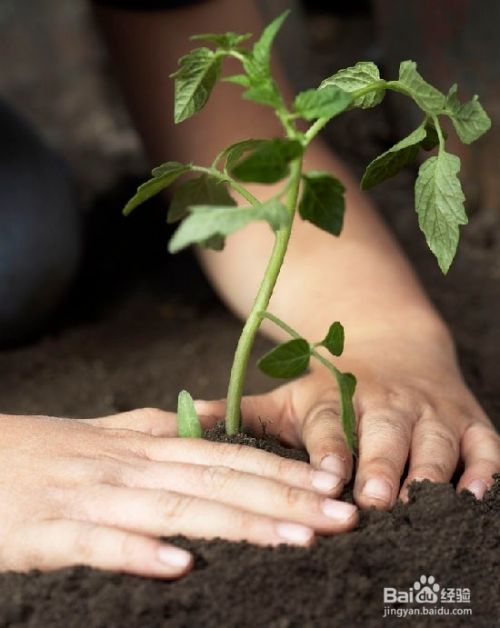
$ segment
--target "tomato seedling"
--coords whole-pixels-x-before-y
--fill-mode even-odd
[[[234,356],[227,395],[226,431],[231,436],[241,429],[240,408],[246,370],[256,335],[263,320],[268,319],[283,329],[292,338],[266,354],[257,364],[266,374],[279,378],[294,378],[306,372],[311,358],[319,360],[332,374],[338,384],[341,420],[346,440],[352,450],[356,444],[356,420],[353,403],[356,381],[353,374],[343,372],[317,348],[324,348],[333,357],[342,355],[345,333],[340,322],[334,322],[318,342],[311,343],[267,310],[286,253],[295,214],[336,237],[342,232],[345,205],[343,184],[329,172],[303,171],[303,157],[311,142],[326,124],[343,112],[352,108],[369,109],[379,104],[389,89],[412,99],[422,112],[422,120],[417,129],[368,164],[360,185],[366,190],[397,174],[402,168],[415,161],[420,151],[437,151],[420,165],[415,185],[415,205],[421,229],[443,272],[447,272],[455,255],[459,238],[459,226],[467,223],[462,188],[459,180],[460,158],[446,151],[446,137],[441,125],[442,116],[448,117],[461,141],[466,144],[473,142],[489,129],[491,122],[476,96],[463,104],[457,96],[457,86],[453,85],[446,95],[425,81],[413,61],[402,61],[397,80],[383,80],[374,62],[360,62],[325,79],[318,88],[299,92],[290,106],[286,103],[272,75],[270,60],[273,41],[287,16],[287,10],[267,26],[255,43],[249,44],[250,34],[197,34],[192,39],[208,45],[196,48],[180,59],[178,70],[172,75],[175,81],[174,120],[179,123],[194,115],[205,106],[217,80],[229,81],[243,88],[243,97],[274,110],[284,129],[283,137],[243,139],[220,152],[209,167],[169,161],[153,169],[151,179],[142,184],[124,209],[125,215],[184,175],[191,175],[176,188],[167,215],[168,222],[181,222],[169,243],[169,251],[173,254],[193,244],[221,251],[227,236],[254,221],[266,221],[275,234],[274,246],[251,311],[245,322]],[[179,396],[178,415],[180,435],[198,437],[202,434],[192,399],[185,390]],[[284,180],[283,188],[270,200],[262,203],[245,187],[246,183],[273,184]],[[243,66],[240,74],[221,77],[223,62],[228,57],[236,58]],[[237,207],[229,191],[234,190],[247,202],[247,206]],[[298,119],[310,124],[306,131],[298,130]]]

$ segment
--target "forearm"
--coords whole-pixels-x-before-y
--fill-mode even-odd
[[[318,339],[333,320],[342,320],[349,338],[362,337],[365,329],[377,326],[381,333],[388,333],[404,319],[406,324],[435,329],[443,333],[445,328],[423,292],[411,268],[374,209],[344,168],[318,140],[311,148],[306,159],[306,169],[318,169],[335,173],[347,186],[347,206],[345,228],[340,238],[335,238],[298,219],[285,263],[270,306],[273,312],[286,320],[308,338]],[[198,115],[178,126],[172,124],[173,82],[167,76],[174,68],[174,61],[189,48],[189,35],[196,31],[259,31],[262,23],[251,2],[240,3],[218,0],[187,9],[151,14],[104,11],[100,14],[133,114],[154,163],[170,158],[208,165],[219,150],[232,142],[249,137],[269,137],[282,132],[272,111],[240,99],[240,89],[231,85],[218,85],[207,107]],[[241,316],[247,315],[263,274],[272,243],[272,234],[266,225],[256,224],[228,238],[225,250],[219,254],[204,250],[200,255],[208,275],[227,303]],[[252,190],[261,200],[274,193],[275,187],[253,185]],[[277,329],[267,326],[266,330],[278,339],[282,337]]]
[[[374,208],[345,169],[325,147],[319,143],[310,150],[305,167],[332,172],[346,184],[346,213],[344,230],[338,239],[297,218],[286,259],[269,309],[311,340],[318,339],[335,319],[342,321],[350,338],[363,336],[365,329],[372,333],[375,326],[382,333],[388,334],[404,320],[409,327],[417,324],[423,328],[445,334],[443,323],[425,295],[411,267]],[[225,250],[221,253],[206,251],[200,253],[209,274],[226,301],[242,316],[247,313],[263,273],[273,237],[266,225],[256,224],[228,239]],[[281,332],[268,325],[266,329],[277,339],[282,339]],[[261,197],[272,194],[269,189],[252,190]]]

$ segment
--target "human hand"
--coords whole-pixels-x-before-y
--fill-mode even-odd
[[[356,507],[327,497],[335,488],[336,478],[328,473],[316,471],[306,463],[285,459],[250,447],[176,438],[176,416],[159,410],[143,409],[109,417],[83,421],[45,417],[0,415],[0,538],[0,569],[22,571],[34,568],[46,570],[77,564],[153,577],[172,578],[184,575],[193,565],[189,552],[160,541],[159,537],[181,534],[191,537],[221,538],[273,545],[284,543],[309,546],[316,532],[330,534],[347,530],[356,524]]]
[[[500,450],[499,437],[490,421],[462,379],[449,336],[412,336],[394,330],[390,337],[371,337],[349,343],[348,349],[336,364],[343,370],[355,373],[358,383],[354,402],[358,419],[359,456],[354,486],[354,497],[359,506],[385,509],[393,506],[398,495],[406,501],[408,484],[413,480],[428,479],[435,482],[449,482],[461,458],[465,466],[456,490],[469,489],[479,500],[493,481],[492,475],[500,470]],[[264,422],[267,432],[276,434],[285,442],[293,446],[306,446],[313,467],[326,470],[338,476],[339,483],[336,495],[340,494],[343,483],[349,480],[353,471],[352,456],[346,445],[339,419],[339,403],[335,379],[321,366],[315,366],[309,374],[264,395],[244,398],[242,406],[243,421],[258,431]],[[224,416],[224,401],[197,402],[197,412],[218,417]]]

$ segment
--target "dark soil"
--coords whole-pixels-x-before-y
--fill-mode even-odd
[[[173,540],[197,553],[196,569],[182,580],[169,583],[95,571],[79,567],[49,574],[9,575],[0,579],[1,625],[44,627],[148,627],[161,626],[217,628],[235,627],[312,628],[343,626],[378,627],[391,620],[383,619],[382,587],[386,586],[408,588],[423,574],[433,575],[443,587],[471,588],[472,617],[425,618],[405,620],[412,626],[469,626],[490,628],[497,625],[500,609],[498,595],[500,482],[479,505],[469,493],[457,497],[451,486],[424,483],[414,487],[408,506],[399,505],[390,513],[365,512],[356,532],[331,538],[320,538],[311,550],[282,546],[277,549],[262,549],[243,543]],[[447,604],[450,609],[461,605]]]

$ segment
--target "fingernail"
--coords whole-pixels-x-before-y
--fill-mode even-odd
[[[370,499],[374,499],[388,503],[391,501],[392,493],[392,489],[389,483],[385,480],[376,478],[372,478],[366,482],[362,491],[363,496]]]
[[[344,460],[338,456],[333,454],[325,456],[320,463],[320,468],[324,470],[332,473],[344,479],[346,475],[346,465]]]
[[[185,568],[189,566],[192,561],[192,555],[188,552],[179,548],[168,546],[161,546],[158,550],[157,554],[159,561],[172,567],[181,568]]]
[[[314,533],[312,529],[302,525],[293,523],[284,522],[276,524],[276,530],[279,536],[288,542],[300,545],[306,545],[310,543],[314,537]]]
[[[480,480],[474,480],[466,487],[478,500],[482,499],[482,498],[488,487],[484,481]]]
[[[329,499],[324,499],[322,506],[322,510],[326,516],[339,522],[344,522],[351,518],[357,510],[356,506],[345,502]]]
[[[322,492],[330,492],[342,483],[343,479],[337,475],[329,472],[323,471],[313,471],[312,476],[312,484],[314,488]]]

